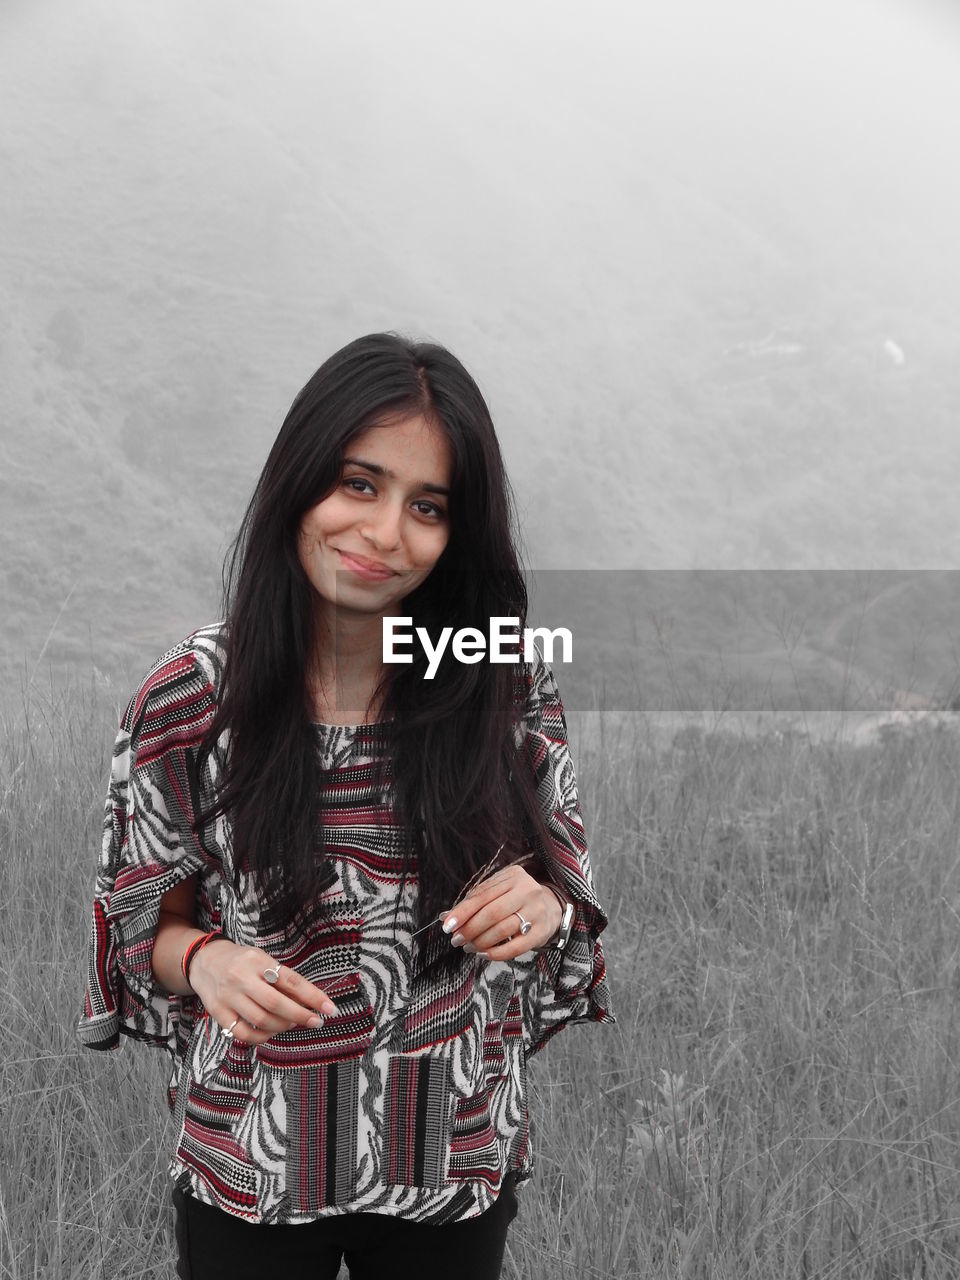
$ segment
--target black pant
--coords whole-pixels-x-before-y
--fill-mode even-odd
[[[497,1280],[500,1274],[507,1230],[518,1210],[513,1174],[507,1175],[494,1206],[479,1216],[443,1226],[433,1226],[369,1212],[329,1216],[304,1224],[252,1224],[173,1189],[179,1259],[177,1273],[181,1280],[259,1280],[273,1276],[288,1280],[335,1280],[344,1257],[352,1280],[451,1280]]]

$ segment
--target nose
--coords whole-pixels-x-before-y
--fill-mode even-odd
[[[360,530],[361,536],[379,550],[385,552],[397,550],[401,542],[401,509],[398,504],[384,503],[378,505],[378,509],[370,515]]]

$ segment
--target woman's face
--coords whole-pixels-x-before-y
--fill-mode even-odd
[[[353,437],[345,447],[341,478],[331,493],[303,515],[299,530],[298,557],[320,600],[344,610],[383,615],[395,612],[403,599],[426,579],[447,545],[449,537],[449,491],[452,473],[452,451],[445,432],[419,415],[392,425],[372,427]]]

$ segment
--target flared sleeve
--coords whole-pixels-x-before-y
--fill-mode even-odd
[[[522,766],[531,769],[549,838],[547,846],[540,851],[546,876],[573,901],[575,910],[571,936],[564,951],[548,950],[538,953],[528,981],[523,985],[525,1046],[528,1055],[537,1052],[557,1032],[570,1022],[613,1022],[601,934],[609,921],[595,893],[574,767],[568,743],[568,732],[563,705],[553,672],[539,655],[526,667],[527,698],[516,736]]]
[[[82,1046],[99,1050],[118,1048],[121,1034],[167,1048],[174,1054],[183,1046],[202,1007],[194,996],[171,995],[157,982],[152,969],[152,955],[162,895],[189,876],[198,872],[197,923],[204,931],[218,926],[220,867],[194,831],[194,819],[202,807],[197,752],[215,709],[212,679],[186,641],[159,660],[126,707],[114,747],[95,884],[87,960],[86,988],[77,1033]]]

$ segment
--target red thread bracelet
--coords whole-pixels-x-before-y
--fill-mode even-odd
[[[185,980],[189,983],[189,969],[197,953],[212,940],[223,935],[218,931],[211,931],[195,939],[186,949],[181,960],[181,969]]]

